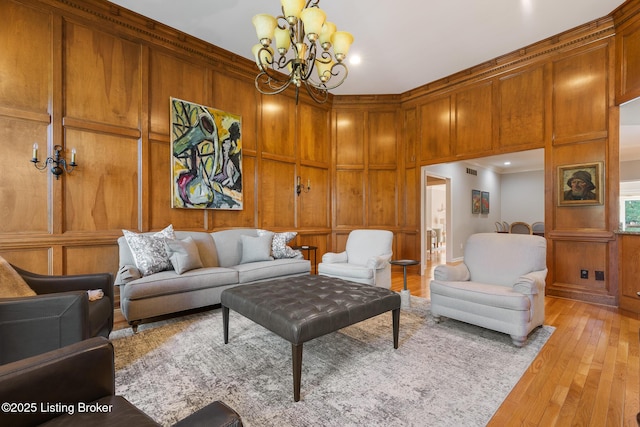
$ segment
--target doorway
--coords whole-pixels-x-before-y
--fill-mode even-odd
[[[421,275],[425,275],[427,268],[432,270],[436,265],[446,263],[447,257],[447,239],[450,232],[450,202],[450,182],[449,178],[430,174],[423,171],[423,176],[422,207],[421,211],[422,217],[422,243],[421,247],[422,267]]]

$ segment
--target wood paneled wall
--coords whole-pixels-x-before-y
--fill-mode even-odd
[[[343,250],[348,232],[356,228],[384,228],[394,231],[394,257],[420,259],[420,168],[426,165],[536,148],[545,148],[546,213],[550,294],[615,304],[617,293],[618,250],[616,242],[618,161],[617,104],[640,94],[639,0],[630,0],[614,14],[399,95],[340,96],[321,106],[302,95],[299,105],[291,92],[280,96],[261,96],[253,87],[254,63],[102,0],[86,0],[80,4],[58,0],[0,0],[0,53],[0,145],[6,161],[0,176],[0,254],[26,269],[57,274],[116,270],[117,262],[116,240],[123,228],[146,231],[172,224],[178,229],[211,230],[233,227],[257,227],[300,232],[296,243],[319,246],[318,255],[330,250]],[[205,104],[242,116],[244,211],[201,211],[170,208],[169,97]],[[605,163],[605,200],[602,206],[571,208],[557,206],[558,181],[556,170],[561,165],[597,161]],[[55,144],[77,149],[79,168],[55,181],[49,172],[37,172],[29,162],[32,144],[39,141],[41,156]],[[578,278],[582,268],[607,272],[603,282]],[[312,190],[295,195],[296,176]]]
[[[331,104],[317,105],[301,92],[298,105],[292,93],[272,97],[262,96],[254,88],[255,64],[165,26],[101,0],[91,0],[80,3],[52,0],[0,0],[0,16],[4,17],[0,34],[0,146],[8,165],[0,173],[0,194],[4,203],[0,212],[0,253],[11,262],[39,273],[67,274],[117,270],[118,254],[116,240],[122,229],[145,231],[161,229],[171,223],[177,229],[210,231],[234,227],[261,227],[276,231],[296,230],[299,234],[295,243],[318,246],[319,256],[331,246]],[[172,209],[170,196],[170,96],[194,102],[242,115],[244,209],[240,211]],[[72,147],[77,149],[78,168],[56,181],[48,171],[38,172],[30,162],[32,143],[38,142],[40,159],[50,155],[53,145],[63,145],[67,159]],[[297,196],[295,190],[296,176],[311,184],[311,191]],[[395,157],[387,151],[384,158]]]

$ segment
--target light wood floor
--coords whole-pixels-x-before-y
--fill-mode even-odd
[[[545,306],[546,324],[557,328],[537,357],[491,420],[488,426],[637,426],[636,415],[640,410],[640,350],[639,339],[640,321],[622,314],[614,308],[546,296]],[[426,270],[431,274],[420,277],[415,269],[407,273],[407,285],[412,295],[429,298],[429,282],[434,268],[441,260],[436,254]],[[402,267],[394,267],[392,274],[392,290],[403,289]]]

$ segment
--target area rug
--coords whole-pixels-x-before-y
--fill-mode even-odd
[[[116,359],[116,391],[163,425],[170,425],[215,400],[222,400],[240,413],[245,426],[425,426],[483,426],[487,423],[553,332],[554,327],[544,326],[532,332],[525,348],[513,347],[510,336],[448,319],[437,325],[429,315],[429,300],[412,297],[411,308],[401,311],[399,349],[393,349],[391,313],[387,313],[305,343],[302,366],[301,402],[294,402],[290,343],[233,311],[230,315],[229,343],[224,345],[221,308],[160,322],[141,325],[135,336],[130,328],[112,333]]]

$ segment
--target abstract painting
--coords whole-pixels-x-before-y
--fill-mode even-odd
[[[171,118],[171,139],[172,161],[171,165],[172,187],[172,208],[243,210],[242,168],[241,116],[179,99],[170,98]]]

